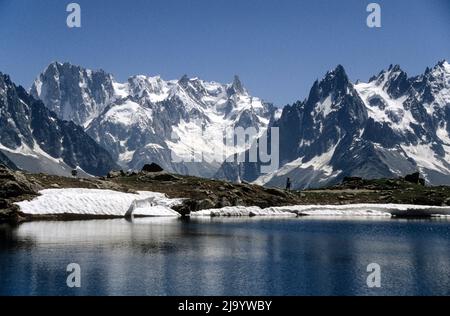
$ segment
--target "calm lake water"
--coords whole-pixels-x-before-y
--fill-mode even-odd
[[[125,220],[107,220],[64,222],[32,222],[18,226],[0,225],[0,295],[7,295],[385,295],[450,295],[450,220],[341,219],[320,219],[306,218],[274,219],[195,219],[188,221],[152,218],[129,222]],[[381,288],[370,289],[365,282],[369,274],[366,270],[370,262],[381,265]],[[66,284],[68,263],[78,263],[81,267],[81,288],[69,288]]]

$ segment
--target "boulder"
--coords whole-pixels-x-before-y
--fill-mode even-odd
[[[419,172],[414,172],[416,173],[410,174],[405,176],[404,180],[408,182],[416,184],[421,184],[419,185],[425,186],[425,179],[421,178]]]
[[[0,168],[0,198],[12,198],[17,197],[23,195],[37,195],[37,191],[43,188],[33,183],[29,182],[23,174],[4,168]]]
[[[245,206],[245,204],[242,198],[239,198],[235,197],[232,201],[233,206]]]
[[[161,173],[163,174],[158,174],[153,177],[153,180],[160,181],[175,181],[181,179],[173,175],[166,173]]]
[[[0,198],[0,209],[5,209],[9,207],[10,205],[10,203],[5,199]]]
[[[107,174],[107,178],[113,178],[122,177],[126,175],[124,171],[122,170],[118,170],[120,171],[111,171]]]
[[[198,202],[199,210],[207,209],[211,209],[215,207],[215,203],[210,199],[203,199],[199,201]]]
[[[221,197],[219,201],[216,205],[216,208],[220,208],[232,206],[232,204],[227,198],[223,196],[224,197]]]
[[[24,174],[20,172],[11,170],[4,167],[0,167],[0,222],[5,221],[20,221],[21,217],[18,206],[14,204],[14,202],[27,198],[33,197],[38,195],[38,191],[42,189],[42,188],[39,184],[28,181]]]
[[[150,163],[152,164],[147,164],[143,166],[142,171],[143,172],[148,172],[152,173],[157,172],[161,172],[165,170],[157,164],[155,163]]]
[[[10,205],[10,207],[2,209],[0,209],[0,222],[11,222],[16,223],[21,221],[22,220],[22,216],[19,212],[18,206],[16,205]]]
[[[184,217],[189,215],[191,212],[195,212],[200,210],[199,203],[197,200],[192,199],[189,199],[185,200],[180,204],[173,207],[172,206],[173,209]]]
[[[357,182],[361,182],[363,179],[360,177],[356,177],[346,176],[345,178],[344,176],[342,183],[348,183]]]

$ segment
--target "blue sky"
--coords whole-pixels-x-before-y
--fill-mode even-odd
[[[184,74],[221,82],[230,82],[234,74],[238,74],[246,87],[253,94],[281,106],[305,97],[315,79],[322,77],[326,71],[340,64],[344,66],[352,80],[360,79],[365,80],[391,64],[399,64],[411,75],[417,74],[442,59],[450,60],[450,0],[392,0],[384,1],[340,0],[129,0],[125,1],[103,0],[0,0],[0,71],[11,75],[14,81],[28,88],[36,76],[53,60],[65,61],[96,69],[101,68],[114,74],[119,81],[136,74],[159,75],[166,79],[180,78]],[[82,7],[82,29],[69,29],[66,25],[66,4],[77,1]],[[382,28],[370,30],[366,25],[366,5],[371,2],[379,2],[382,8]]]

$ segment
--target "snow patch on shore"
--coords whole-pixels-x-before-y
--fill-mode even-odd
[[[237,206],[233,207],[226,207],[218,209],[211,209],[203,210],[191,213],[191,216],[208,216],[215,217],[222,216],[226,217],[237,216],[298,216],[295,213],[288,210],[284,210],[273,208],[262,209],[256,206],[252,207]]]
[[[109,190],[73,188],[69,189],[48,189],[40,191],[41,195],[30,201],[24,201],[16,203],[24,214],[37,216],[54,215],[72,215],[124,217],[177,217],[181,215],[172,209],[173,207],[182,203],[183,199],[170,199],[165,194],[147,191],[139,191],[135,193],[127,193]],[[251,217],[256,216],[278,217],[313,216],[363,216],[367,217],[380,216],[432,216],[439,217],[450,216],[450,207],[443,207],[399,204],[350,204],[348,205],[303,205],[261,208],[256,206],[247,207],[243,206],[236,206],[203,210],[191,213],[191,216]]]
[[[169,199],[164,194],[146,191],[138,191],[137,194],[120,192],[111,190],[89,189],[72,188],[70,189],[47,189],[39,192],[41,195],[30,201],[24,201],[16,203],[20,208],[20,211],[29,215],[64,215],[68,214],[73,215],[100,216],[115,216],[119,217],[127,215],[144,216],[181,216],[171,208],[181,203],[183,199]]]
[[[204,210],[192,213],[191,216],[281,216],[345,216],[384,216],[388,217],[393,216],[400,216],[413,213],[419,215],[442,216],[446,216],[450,215],[450,207],[425,206],[419,205],[395,204],[352,204],[350,205],[302,205],[279,207],[271,207],[262,209],[258,207],[244,207],[240,206],[215,209]]]

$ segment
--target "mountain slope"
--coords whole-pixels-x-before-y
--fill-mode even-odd
[[[3,165],[9,168],[10,169],[16,170],[18,169],[16,165],[5,155],[0,151],[0,165]]]
[[[36,100],[27,93],[22,87],[14,85],[9,77],[0,73],[0,152],[19,168],[33,172],[42,172],[60,175],[70,175],[72,169],[80,169],[80,174],[103,175],[115,167],[115,163],[107,152],[93,141],[82,129],[71,122],[63,121],[57,118],[56,114],[47,109],[41,102]]]

